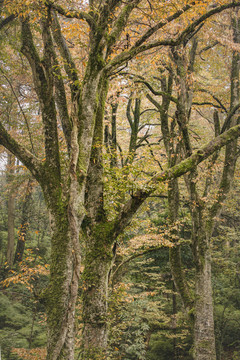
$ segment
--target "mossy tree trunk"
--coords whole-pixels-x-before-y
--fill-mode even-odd
[[[21,221],[18,237],[18,239],[15,252],[14,260],[14,264],[22,261],[24,253],[27,234],[29,226],[30,212],[30,208],[32,196],[32,189],[33,183],[32,185],[32,180],[31,178],[28,182],[26,189],[26,193],[22,204],[22,208]]]
[[[89,360],[102,359],[106,358],[107,345],[108,341],[108,284],[110,271],[112,264],[112,243],[107,240],[99,228],[98,231],[98,235],[88,241],[88,247],[85,260],[85,266],[83,274],[83,340],[82,338],[83,343],[81,357],[82,360]]]
[[[196,185],[193,181],[190,185],[191,189],[191,195],[190,202],[191,200],[192,223],[192,246],[195,264],[195,288],[194,321],[194,340],[193,357],[197,360],[208,360],[206,359],[214,360],[216,359],[214,326],[213,309],[212,284],[211,277],[211,254],[210,241],[212,233],[206,228],[206,220],[203,212],[205,209],[205,204],[202,203],[198,196]]]
[[[85,202],[86,214],[82,227],[82,231],[85,242],[85,249],[83,278],[82,299],[83,308],[82,311],[83,325],[81,355],[81,359],[87,360],[104,359],[106,355],[108,333],[107,328],[108,306],[108,280],[112,262],[112,240],[108,233],[111,228],[111,223],[108,224],[104,209],[103,186],[103,162],[102,158],[103,144],[103,123],[105,103],[108,87],[108,81],[106,79],[101,82],[99,89],[99,100],[96,113],[96,123],[94,131],[92,149],[88,171]]]
[[[195,288],[195,302],[194,325],[194,350],[193,355],[194,359],[199,360],[216,360],[215,339],[214,329],[213,306],[212,288],[211,277],[211,254],[208,248],[204,253],[204,257],[202,260],[202,266],[196,271]]]
[[[69,221],[67,215],[67,205],[60,203],[58,211],[51,214],[52,241],[51,258],[51,265],[50,282],[48,288],[44,294],[44,301],[46,306],[48,331],[47,359],[67,359],[74,360],[75,314],[75,305],[77,294],[79,272],[78,274],[77,257],[73,251],[74,247],[71,240]]]
[[[12,182],[13,180],[15,160],[15,156],[13,154],[9,153],[7,155],[7,173],[6,177],[8,189],[7,211],[8,217],[8,231],[7,252],[6,256],[7,258],[7,263],[10,268],[13,264],[14,258],[15,232],[14,233],[15,214],[15,191],[14,186]]]

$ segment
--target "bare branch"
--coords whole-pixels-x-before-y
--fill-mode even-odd
[[[71,54],[68,47],[64,37],[63,37],[61,29],[56,13],[53,12],[52,30],[52,34],[55,42],[59,50],[61,55],[65,61],[64,62],[64,67],[67,74],[70,82],[70,86],[72,97],[73,100],[79,91],[79,81],[76,67]]]
[[[113,243],[117,238],[129,224],[135,214],[140,207],[143,203],[156,189],[159,184],[172,179],[177,178],[185,174],[193,169],[200,163],[206,159],[216,151],[229,143],[234,139],[240,136],[240,125],[237,125],[215,138],[207,144],[202,147],[186,159],[185,159],[176,165],[168,169],[163,172],[158,173],[151,178],[141,189],[137,191],[133,194],[131,198],[124,206],[119,214],[114,221],[111,231],[111,236]]]
[[[23,146],[16,141],[8,132],[4,127],[2,123],[0,121],[0,145],[2,145],[17,157],[31,172],[36,179],[39,180],[42,170],[42,165],[40,161],[30,152]]]
[[[168,98],[175,103],[179,102],[178,101],[177,98],[176,98],[172,96],[168,93],[161,91],[156,91],[148,82],[144,80],[145,81],[141,80],[136,80],[135,83],[142,83],[148,87],[148,88],[154,95],[159,96],[164,96]]]
[[[240,107],[240,104],[236,104],[238,105],[234,106],[227,116],[222,127],[221,132],[222,133],[223,133],[228,129],[232,118]]]
[[[137,258],[145,255],[156,251],[161,249],[167,246],[161,245],[159,246],[157,246],[142,250],[143,251],[137,251],[139,252],[135,253],[124,260],[118,265],[112,275],[112,284],[114,281],[114,277],[115,279],[116,275],[122,267],[123,266],[135,259]]]
[[[125,51],[118,55],[113,59],[106,65],[105,70],[109,73],[115,69],[123,63],[130,60],[139,54],[146,51],[156,47],[163,46],[175,46],[179,45],[188,40],[198,27],[202,23],[215,14],[219,13],[226,9],[233,8],[240,6],[240,2],[233,2],[219,6],[207,12],[194,21],[181,32],[179,36],[175,39],[166,39],[158,40],[146,43],[146,39],[147,40],[158,30],[162,28],[170,22],[175,20],[181,16],[181,15],[192,7],[189,4],[171,16],[164,20],[160,22],[154,27],[146,32],[129,50]],[[192,5],[195,3],[193,1]]]
[[[199,89],[196,91],[208,93],[220,106],[227,114],[228,112],[228,111],[219,98],[218,98],[208,90],[206,89]]]
[[[138,47],[145,43],[154,33],[162,28],[167,24],[178,18],[184,13],[190,9],[195,3],[195,1],[192,1],[192,3],[183,7],[183,8],[177,11],[172,15],[161,21],[153,27],[146,32],[135,44],[134,47]]]
[[[207,106],[205,105],[211,106],[217,108],[223,108],[219,105],[217,105],[211,102],[206,101],[204,102],[198,102],[194,101],[193,100],[192,105],[203,106]]]
[[[0,67],[0,71],[8,83],[11,88],[13,94],[17,101],[19,107],[22,114],[27,127],[28,135],[29,133],[29,138],[31,146],[32,152],[35,153],[33,143],[32,136],[29,125],[28,120],[24,112],[21,104],[15,91],[11,82],[6,75],[2,69]]]

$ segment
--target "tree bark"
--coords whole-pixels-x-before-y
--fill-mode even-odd
[[[193,358],[196,360],[216,360],[215,339],[214,329],[213,308],[212,288],[211,275],[211,257],[209,249],[207,249],[204,254],[203,264],[200,268],[196,270],[195,289],[195,305],[194,328],[194,345]]]
[[[27,186],[26,190],[26,194],[22,205],[22,211],[21,222],[19,231],[17,244],[15,252],[14,260],[14,264],[22,261],[25,247],[27,233],[29,226],[29,207],[31,202],[32,194],[32,187],[31,180],[29,180]]]
[[[112,239],[108,236],[111,225],[107,220],[104,210],[103,197],[103,168],[102,163],[103,129],[103,123],[105,103],[108,87],[108,81],[103,80],[99,88],[99,101],[97,105],[92,149],[88,171],[85,201],[86,215],[82,227],[82,233],[84,234],[86,251],[84,263],[82,298],[83,304],[82,314],[83,318],[83,325],[81,359],[85,360],[104,359],[106,355],[107,342],[108,338],[107,328],[108,290],[108,279],[112,261]]]
[[[47,315],[48,329],[47,360],[74,360],[75,315],[75,307],[77,296],[79,272],[79,261],[77,252],[75,251],[75,247],[71,238],[70,223],[68,212],[68,204],[58,203],[59,210],[51,213],[52,245],[51,255],[50,282],[46,292],[42,295],[45,302]]]
[[[205,225],[203,229],[198,222],[197,230],[200,241],[195,248],[196,252],[200,252],[198,258],[200,260],[196,269],[196,278],[195,287],[196,291],[195,306],[194,346],[194,359],[199,360],[216,360],[216,358],[213,311],[212,291],[211,276],[211,256],[210,241],[215,224],[215,217],[220,215],[222,209],[222,205],[229,192],[234,175],[237,156],[237,142],[235,140],[226,145],[224,167],[218,193],[215,202],[205,217]],[[240,57],[238,51],[233,51],[231,71],[231,87],[230,112],[239,102],[239,73]],[[237,9],[232,12],[232,18],[231,22],[233,33],[233,39],[235,43],[240,43],[240,23]],[[238,115],[232,115],[229,120],[229,126],[234,126],[239,122]],[[200,208],[199,206],[198,213]]]
[[[88,242],[89,248],[87,252],[85,266],[83,274],[83,321],[84,325],[83,329],[82,340],[83,344],[81,354],[81,359],[86,360],[105,359],[107,350],[108,336],[107,320],[108,316],[108,285],[109,275],[112,264],[112,258],[113,256],[111,243],[107,244],[104,234],[99,227],[97,236]]]
[[[8,217],[8,232],[7,253],[7,263],[10,268],[13,264],[14,256],[14,248],[15,236],[14,231],[15,209],[15,191],[13,187],[12,180],[12,176],[14,172],[15,156],[10,153],[8,153],[7,158],[7,175],[8,197],[7,205]]]

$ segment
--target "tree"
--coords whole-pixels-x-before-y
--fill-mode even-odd
[[[216,197],[211,206],[209,205],[213,190],[209,191],[213,184],[212,173],[208,174],[203,190],[199,186],[197,169],[192,168],[191,173],[184,177],[189,196],[189,202],[191,210],[192,226],[192,247],[194,259],[196,265],[195,294],[193,299],[190,295],[182,267],[181,260],[181,236],[178,230],[180,198],[178,179],[173,179],[168,182],[168,195],[169,223],[171,231],[171,236],[176,245],[170,249],[170,261],[176,286],[181,296],[185,308],[191,315],[193,323],[194,341],[194,359],[216,359],[213,313],[213,306],[211,284],[211,261],[210,240],[216,223],[215,219],[220,215],[223,203],[229,191],[234,174],[235,165],[237,157],[236,148],[236,141],[226,147],[225,160],[218,191]],[[190,135],[189,125],[193,110],[194,90],[192,79],[198,41],[194,37],[190,48],[189,43],[171,48],[171,64],[167,63],[155,78],[160,86],[160,91],[155,89],[148,80],[138,75],[134,76],[152,92],[146,95],[159,112],[164,145],[168,160],[168,164],[170,168],[180,161],[192,154],[193,142]],[[216,92],[212,98],[218,103],[215,105],[209,101],[203,101],[200,105],[210,105],[216,107],[213,115],[215,127],[215,137],[238,119],[239,100],[238,91],[239,76],[238,71],[238,53],[233,49],[231,79],[230,110],[219,101]],[[238,25],[234,14],[232,22],[233,39],[232,48],[238,40]],[[223,108],[226,115],[221,128],[218,111],[219,107]],[[208,166],[208,172],[214,166],[219,155],[217,152],[210,160]],[[173,96],[173,85],[175,81],[177,96]],[[173,112],[170,101],[176,106],[176,112],[171,116]],[[161,104],[153,95],[162,96]],[[204,92],[209,92],[205,89],[200,90]]]
[[[191,208],[192,226],[192,242],[193,254],[196,266],[195,294],[194,331],[194,359],[216,359],[212,293],[211,276],[211,251],[210,242],[215,225],[215,219],[220,215],[223,203],[230,189],[230,186],[233,178],[237,156],[236,154],[237,142],[233,141],[231,144],[226,146],[224,167],[223,167],[219,189],[216,196],[216,199],[210,207],[204,199],[209,196],[209,182],[212,183],[211,176],[207,178],[203,194],[200,191],[197,186],[197,171],[193,169],[186,178],[187,188],[189,192]],[[179,77],[179,94],[178,123],[181,130],[184,146],[185,157],[192,153],[192,148],[188,131],[185,127],[190,113],[191,105],[186,99],[190,99],[190,103],[192,97],[187,87],[181,84],[181,80],[184,76]],[[239,91],[238,87],[239,79],[239,55],[234,50],[233,55],[231,74],[231,91],[230,108],[225,121],[233,125],[237,123],[238,116],[234,115],[234,111],[239,107]],[[238,41],[238,32],[239,26],[237,22],[237,13],[235,12],[232,19],[233,39],[234,43]],[[178,74],[184,69],[184,61],[180,53],[174,53]],[[217,112],[214,113],[215,130],[216,136],[219,132],[220,127]],[[177,276],[176,259],[172,259],[174,277],[178,277]],[[184,288],[178,284],[181,293],[184,293]],[[212,159],[212,165],[216,160],[216,154]],[[184,77],[187,85],[187,73]],[[192,63],[187,67],[191,69]],[[187,296],[185,291],[185,298]]]
[[[22,209],[22,213],[20,227],[19,231],[17,244],[16,247],[14,259],[14,263],[20,262],[23,260],[23,256],[25,247],[26,240],[28,228],[29,228],[30,208],[32,193],[32,189],[33,185],[31,179],[29,179],[27,183],[26,189],[26,193],[23,200]]]
[[[218,149],[239,135],[239,126],[229,130],[179,164],[163,173],[155,175],[148,184],[138,191],[127,201],[113,221],[107,220],[103,204],[103,175],[102,162],[103,116],[109,78],[122,66],[139,54],[160,46],[178,46],[187,41],[203,22],[211,16],[226,9],[240,6],[239,2],[224,3],[209,9],[204,8],[204,14],[194,17],[199,5],[191,2],[176,9],[170,4],[166,15],[149,28],[141,29],[139,37],[129,45],[127,49],[116,49],[119,42],[124,40],[126,35],[123,31],[131,30],[128,20],[141,13],[141,7],[148,6],[151,15],[151,3],[138,0],[128,1],[110,0],[106,1],[90,0],[88,6],[80,1],[76,10],[70,10],[65,2],[62,6],[50,1],[28,1],[20,3],[1,0],[0,9],[3,15],[0,25],[0,30],[12,22],[21,33],[21,52],[32,74],[33,83],[40,109],[43,133],[44,154],[34,152],[29,145],[25,146],[8,132],[1,121],[0,128],[0,143],[16,156],[29,170],[41,186],[51,216],[52,238],[51,266],[49,286],[41,297],[46,306],[48,322],[48,360],[74,359],[74,332],[75,312],[83,244],[85,248],[83,282],[83,318],[84,322],[82,359],[93,359],[104,356],[107,344],[107,281],[112,262],[112,246],[119,234],[123,232],[142,203],[154,190],[157,183],[180,176],[190,170]],[[85,22],[88,27],[87,59],[82,79],[77,68],[76,61],[68,46],[63,34],[65,23],[58,18],[57,13],[68,19]],[[169,30],[172,23],[185,16],[189,16],[190,25],[184,25],[178,35],[169,36],[164,30]],[[60,143],[60,134],[64,136],[65,149],[61,154]]]
[[[15,159],[15,157],[10,153],[8,153],[7,166],[8,167],[7,172],[8,195],[8,234],[7,255],[7,262],[10,267],[13,265],[14,257],[14,252],[15,238],[14,230],[15,208],[15,198],[14,189],[12,185],[11,187],[11,179],[14,173]]]

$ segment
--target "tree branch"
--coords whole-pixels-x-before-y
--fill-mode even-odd
[[[204,102],[198,102],[194,101],[193,100],[192,105],[204,106],[209,105],[207,106],[212,106],[216,108],[223,108],[219,105],[217,105],[211,102],[206,101]]]
[[[225,106],[224,106],[220,100],[221,99],[218,99],[215,95],[211,93],[212,92],[206,89],[199,89],[196,91],[203,92],[204,92],[212,96],[212,97],[220,106],[227,114],[228,111]]]
[[[24,119],[26,124],[28,133],[31,146],[32,152],[33,153],[35,153],[33,142],[32,136],[29,125],[28,120],[25,114],[21,104],[15,91],[11,82],[5,74],[3,70],[0,67],[0,71],[8,83],[11,88],[13,94],[16,99],[17,102]]]
[[[60,164],[58,140],[56,111],[53,93],[53,76],[52,72],[53,58],[53,47],[51,35],[49,29],[49,17],[42,20],[42,35],[44,46],[44,56],[43,61],[41,61],[36,49],[28,19],[24,19],[22,23],[22,46],[21,50],[28,60],[32,70],[33,78],[35,87],[38,97],[42,115],[42,119],[44,126],[44,134],[45,146],[46,164],[48,168],[48,172],[50,171],[52,176],[57,177],[59,182],[61,176],[60,171]]]
[[[14,20],[16,17],[14,14],[11,14],[11,15],[7,17],[0,22],[0,30],[5,26]]]
[[[227,116],[222,127],[221,132],[222,133],[223,133],[228,129],[232,118],[235,114],[236,112],[240,107],[240,103],[238,104],[231,109],[231,110]]]
[[[225,4],[216,7],[210,10],[191,23],[181,34],[178,38],[179,43],[181,43],[202,23],[212,16],[225,10],[230,8],[234,8],[240,6],[240,2],[231,1],[233,2]]]
[[[54,56],[54,76],[55,94],[56,102],[62,127],[66,142],[68,150],[69,151],[70,151],[71,143],[71,131],[72,127],[68,110],[68,107],[66,94],[63,80],[61,71],[56,56]]]
[[[69,79],[72,98],[73,99],[75,98],[80,89],[78,75],[76,67],[70,52],[66,42],[62,34],[61,29],[56,13],[53,12],[53,19],[51,29],[52,27],[52,34],[55,42],[59,50],[62,57],[65,61],[64,62],[64,67]]]
[[[184,13],[190,9],[195,3],[195,1],[192,1],[192,3],[183,7],[183,8],[177,11],[172,15],[161,21],[153,27],[148,30],[135,44],[134,47],[138,47],[142,45],[144,43],[155,33],[162,28],[167,24],[178,18]]]
[[[169,247],[165,245],[159,245],[161,246],[157,246],[149,248],[139,252],[135,253],[131,256],[130,256],[121,262],[116,268],[112,275],[112,283],[114,283],[114,279],[116,275],[122,266],[123,266],[128,263],[137,258],[145,255],[156,251],[162,249],[164,247]]]
[[[135,83],[142,83],[148,87],[148,88],[154,95],[159,96],[164,96],[168,98],[175,103],[176,103],[178,102],[177,98],[174,97],[167,93],[163,91],[157,91],[145,80],[136,80]]]
[[[154,41],[146,43],[150,36],[151,36],[158,30],[162,28],[170,22],[178,18],[192,6],[187,5],[183,8],[171,16],[157,24],[156,26],[146,32],[129,50],[125,51],[118,55],[114,58],[106,65],[105,69],[107,73],[111,73],[115,69],[123,63],[128,61],[137,55],[141,53],[156,47],[163,46],[171,46],[173,47],[179,45],[185,41],[187,37],[189,38],[190,34],[194,33],[195,29],[203,22],[215,14],[219,13],[224,10],[240,6],[240,2],[233,1],[232,3],[219,6],[209,11],[194,21],[182,31],[180,35],[175,39],[166,39]]]
[[[63,16],[67,18],[75,18],[81,20],[85,20],[91,26],[95,25],[94,24],[94,20],[91,15],[85,12],[81,11],[74,11],[66,9],[58,4],[56,4],[56,2],[48,0],[47,3],[51,8]]]
[[[8,132],[4,127],[0,121],[0,144],[2,145],[12,153],[30,170],[33,175],[37,180],[41,177],[42,169],[42,165],[40,161],[29,151],[23,146],[16,141]]]
[[[121,211],[113,222],[113,225],[110,231],[110,237],[114,243],[116,239],[124,230],[129,224],[132,219],[134,215],[146,199],[155,191],[159,184],[172,179],[177,178],[183,175],[192,170],[200,163],[206,159],[216,151],[229,143],[234,139],[240,136],[240,124],[223,133],[205,145],[195,152],[190,156],[171,168],[159,173],[155,175],[147,182],[143,188],[137,191],[133,194],[131,198],[124,206]]]
[[[126,26],[128,19],[132,11],[141,0],[132,0],[131,2],[124,6],[124,7],[118,16],[113,26],[113,28],[108,37],[108,49],[109,51],[112,46],[112,45],[116,43],[116,42],[119,38],[122,32]]]

